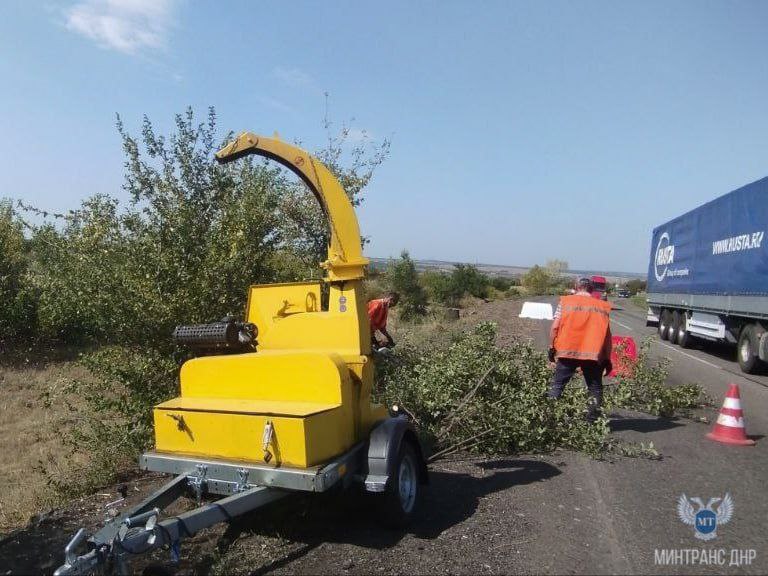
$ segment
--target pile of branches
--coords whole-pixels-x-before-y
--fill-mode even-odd
[[[496,326],[492,323],[481,323],[471,330],[448,337],[435,335],[436,340],[412,342],[402,338],[396,352],[377,363],[377,387],[382,401],[410,415],[426,442],[430,445],[433,459],[460,452],[467,452],[487,455],[516,453],[547,452],[559,447],[571,449],[598,456],[608,448],[608,420],[603,416],[595,423],[586,422],[587,397],[584,384],[576,378],[559,401],[548,400],[546,392],[553,371],[545,356],[527,340],[517,339],[503,347],[496,346]],[[702,391],[689,386],[682,390],[666,387],[666,366],[662,363],[650,364],[646,354],[642,354],[630,373],[623,377],[616,387],[607,386],[604,406],[606,414],[616,408],[631,408],[668,416],[679,408],[696,405]]]

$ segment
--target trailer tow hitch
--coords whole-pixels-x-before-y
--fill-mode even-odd
[[[225,498],[202,504],[185,513],[160,520],[161,510],[176,500],[186,489],[192,489],[196,496],[205,490],[200,484],[201,474],[197,473],[179,475],[130,511],[106,525],[89,539],[84,528],[80,529],[65,548],[65,563],[54,572],[54,576],[71,576],[88,574],[101,567],[105,573],[129,574],[128,561],[132,557],[165,547],[169,548],[173,562],[178,562],[180,541],[190,537],[205,528],[251,511],[286,496],[288,492],[270,487],[244,485],[245,489]],[[87,545],[88,551],[79,555],[76,551]]]

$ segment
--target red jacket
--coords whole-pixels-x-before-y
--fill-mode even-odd
[[[370,322],[371,331],[372,333],[378,330],[386,329],[388,314],[388,303],[386,299],[376,299],[368,302],[368,314]]]

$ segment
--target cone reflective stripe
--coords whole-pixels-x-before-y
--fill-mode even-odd
[[[707,438],[723,443],[735,445],[750,446],[755,444],[754,440],[749,439],[746,435],[743,413],[741,406],[738,384],[731,384],[724,400],[723,406],[712,431],[707,434]]]

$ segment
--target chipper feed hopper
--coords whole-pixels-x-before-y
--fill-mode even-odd
[[[174,474],[174,479],[90,537],[81,529],[65,549],[65,561],[56,575],[88,573],[98,567],[125,573],[130,556],[166,546],[177,559],[180,541],[204,528],[252,510],[297,491],[322,492],[334,486],[360,483],[381,505],[374,508],[388,524],[403,525],[413,517],[427,473],[418,440],[405,417],[390,417],[384,406],[372,402],[373,366],[370,331],[362,286],[367,260],[363,257],[361,239],[354,209],[339,182],[324,165],[304,150],[280,140],[243,133],[215,155],[222,164],[254,153],[276,161],[296,173],[316,196],[327,219],[330,239],[327,260],[320,265],[326,270],[327,306],[323,306],[321,281],[251,286],[242,323],[229,318],[207,325],[176,327],[176,341],[206,351],[180,367],[180,395],[154,407],[155,450],[141,455],[140,466],[145,470]],[[195,498],[197,506],[178,516],[164,517],[162,510],[184,494]]]

